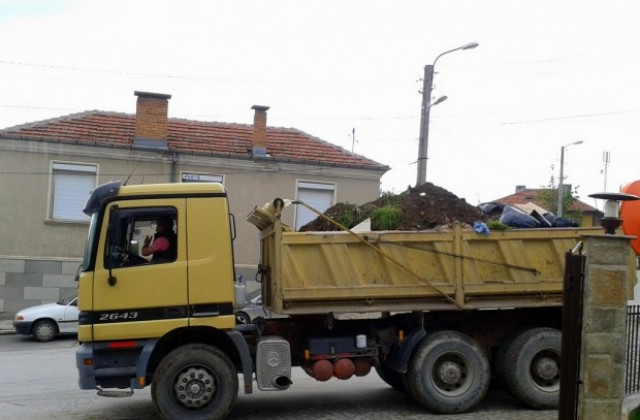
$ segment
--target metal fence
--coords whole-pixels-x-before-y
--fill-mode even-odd
[[[627,338],[625,384],[625,394],[627,395],[640,392],[640,350],[640,305],[628,305],[627,310]]]

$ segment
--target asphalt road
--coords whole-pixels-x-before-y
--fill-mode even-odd
[[[109,398],[96,396],[94,391],[83,391],[78,389],[74,355],[76,344],[75,338],[63,338],[50,343],[37,343],[30,338],[16,335],[0,335],[0,419],[37,419],[138,420],[157,419],[148,388],[135,392],[134,396],[126,398]],[[240,394],[235,408],[229,419],[406,419],[470,420],[527,419],[557,419],[557,410],[537,411],[525,408],[500,390],[491,390],[484,402],[471,413],[456,415],[432,415],[403,394],[390,388],[373,372],[365,377],[342,381],[335,379],[323,383],[315,381],[299,369],[294,369],[293,384],[288,391],[262,392],[256,389],[253,395]]]

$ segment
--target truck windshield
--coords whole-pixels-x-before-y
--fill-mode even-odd
[[[96,236],[96,231],[98,228],[98,212],[94,212],[91,216],[89,229],[86,243],[84,253],[81,269],[84,273],[89,266],[92,253],[92,248],[94,244],[94,240]]]

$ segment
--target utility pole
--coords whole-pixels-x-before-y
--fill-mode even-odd
[[[610,162],[610,152],[608,151],[604,151],[603,154],[603,158],[604,168],[603,173],[604,171],[604,190],[606,193],[607,189],[607,174],[608,166]]]
[[[431,95],[433,83],[434,67],[433,65],[425,65],[424,72],[422,94],[422,101],[420,127],[419,146],[417,165],[418,165],[416,187],[426,182],[427,157],[430,112],[431,104]]]
[[[435,65],[438,59],[444,55],[457,51],[476,48],[479,44],[475,42],[471,42],[450,50],[445,51],[437,56],[431,65],[425,65],[424,70],[422,97],[422,102],[420,128],[419,148],[417,164],[418,165],[416,187],[426,183],[426,175],[427,169],[429,124],[430,108],[435,105],[447,99],[444,95],[431,104],[431,95],[432,91]]]
[[[556,217],[563,217],[563,209],[564,187],[563,183],[565,178],[564,175],[564,156],[565,148],[569,147],[569,146],[582,144],[584,142],[581,140],[579,141],[573,142],[565,145],[561,147],[560,166],[560,170],[558,188],[557,206],[557,210]]]

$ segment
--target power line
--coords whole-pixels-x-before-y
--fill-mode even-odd
[[[149,73],[142,73],[101,69],[66,66],[57,65],[43,64],[21,62],[2,60],[0,60],[0,64],[34,67],[43,68],[62,70],[68,70],[86,72],[113,74],[142,77],[152,77],[174,79],[201,80],[215,80],[215,79],[204,77],[189,76],[165,74]]]

